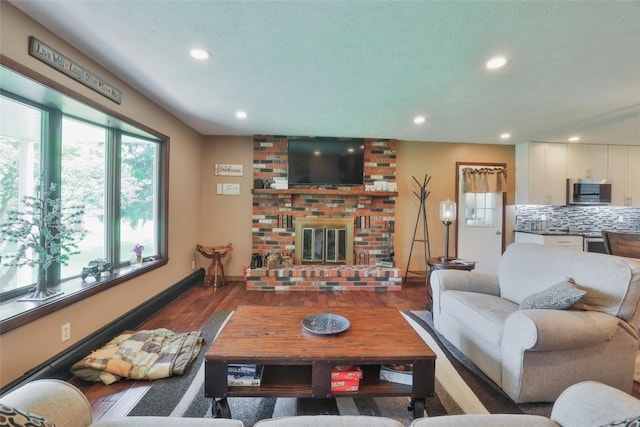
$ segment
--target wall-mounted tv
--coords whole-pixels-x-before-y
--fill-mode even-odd
[[[364,161],[364,139],[352,139],[344,140],[325,138],[318,139],[307,139],[303,140],[289,139],[288,144],[288,180],[289,186],[302,185],[363,185]]]

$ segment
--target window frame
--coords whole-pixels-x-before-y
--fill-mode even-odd
[[[44,110],[51,114],[65,115],[101,125],[115,130],[118,135],[126,134],[141,138],[158,141],[158,213],[158,250],[154,260],[146,261],[140,268],[132,269],[128,267],[116,266],[114,274],[102,281],[88,286],[79,285],[75,279],[62,281],[59,285],[64,294],[54,299],[41,302],[18,303],[10,292],[5,292],[0,303],[3,314],[0,320],[0,334],[3,334],[49,314],[168,264],[169,257],[168,234],[168,202],[170,137],[165,135],[65,86],[58,82],[36,72],[0,53],[0,65],[8,72],[14,73],[24,80],[25,89],[0,87],[3,93]],[[39,85],[40,89],[73,102],[74,106],[73,111],[67,111],[46,105],[37,99],[32,99],[28,94],[33,85]],[[78,116],[78,109],[86,108],[86,117]],[[107,123],[102,123],[89,116],[99,117]],[[20,289],[27,291],[32,290],[36,285]],[[114,225],[115,233],[119,233],[119,225]],[[111,185],[118,184],[111,181]]]

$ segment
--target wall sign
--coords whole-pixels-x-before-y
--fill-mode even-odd
[[[121,105],[122,97],[122,92],[92,73],[39,40],[33,36],[29,36],[29,55],[30,55],[74,79],[104,96]]]
[[[243,166],[240,164],[215,164],[215,175],[220,176],[243,176]]]

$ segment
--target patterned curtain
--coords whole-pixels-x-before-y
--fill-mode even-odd
[[[464,180],[463,191],[466,193],[499,193],[507,191],[506,180],[506,169],[502,168],[464,168],[463,171]]]

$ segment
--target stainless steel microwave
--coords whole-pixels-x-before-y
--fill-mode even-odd
[[[611,202],[611,181],[604,179],[580,178],[582,179],[567,179],[567,190],[566,194],[567,198],[567,204],[599,205],[610,204]]]

